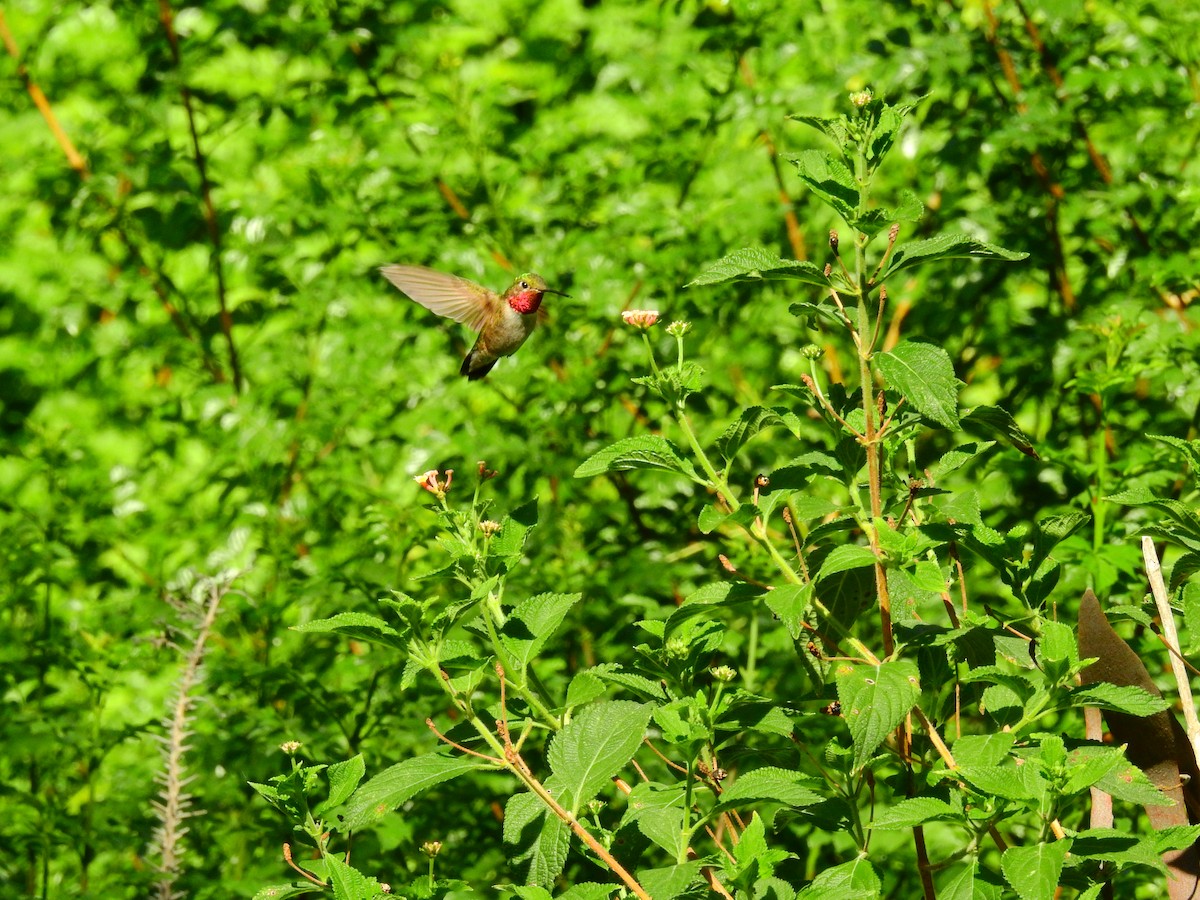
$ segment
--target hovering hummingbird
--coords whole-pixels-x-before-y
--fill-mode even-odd
[[[499,357],[511,355],[522,345],[536,326],[543,295],[547,292],[567,297],[566,293],[548,288],[543,278],[533,272],[520,275],[502,295],[464,278],[417,266],[391,265],[381,267],[380,272],[395,286],[411,299],[433,312],[466,325],[480,334],[463,362],[460,373],[471,380],[481,379],[492,369]]]

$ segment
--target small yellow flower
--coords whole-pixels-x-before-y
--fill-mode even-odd
[[[501,527],[500,523],[493,520],[483,520],[479,522],[479,528],[483,533],[486,538],[490,538],[499,531]]]

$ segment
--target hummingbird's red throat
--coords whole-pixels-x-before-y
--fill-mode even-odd
[[[526,315],[536,313],[540,306],[543,296],[541,291],[528,290],[515,293],[508,298],[508,303],[512,309],[519,313]]]

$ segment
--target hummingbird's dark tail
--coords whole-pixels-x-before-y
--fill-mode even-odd
[[[465,358],[460,369],[460,374],[471,380],[480,380],[495,366],[497,359],[484,360],[481,355],[476,353],[476,349],[472,348]]]

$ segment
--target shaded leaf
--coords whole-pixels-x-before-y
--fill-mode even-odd
[[[895,250],[889,264],[878,280],[886,281],[902,270],[926,263],[952,259],[1019,261],[1028,257],[1027,253],[1010,251],[996,245],[978,240],[963,234],[941,234],[929,239],[899,245]]]

